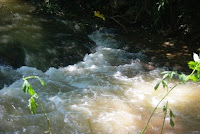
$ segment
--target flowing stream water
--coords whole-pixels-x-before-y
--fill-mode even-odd
[[[41,18],[28,15],[21,16],[35,7],[12,0],[3,0],[6,4],[21,10],[17,11],[19,20],[14,23],[7,24],[7,22],[1,24],[1,44],[16,41],[23,46],[25,60],[23,64],[26,65],[14,69],[8,66],[0,65],[0,83],[3,87],[0,91],[0,133],[12,134],[25,133],[29,134],[34,133],[43,133],[49,129],[40,107],[37,111],[37,114],[32,115],[28,108],[28,100],[30,96],[22,92],[22,76],[29,76],[36,75],[42,78],[46,82],[46,86],[44,89],[37,80],[30,80],[30,83],[37,92],[47,114],[50,119],[53,133],[58,134],[90,133],[88,118],[90,122],[94,134],[137,134],[143,129],[152,111],[162,97],[168,91],[159,87],[158,91],[154,91],[154,86],[161,78],[160,74],[166,68],[156,68],[150,71],[146,69],[143,62],[148,57],[140,52],[136,53],[127,52],[123,47],[126,46],[120,38],[118,34],[109,32],[108,30],[96,30],[86,37],[96,43],[96,47],[91,48],[91,53],[82,52],[86,55],[82,59],[82,60],[73,64],[57,68],[49,66],[53,64],[47,64],[51,61],[48,56],[54,53],[53,58],[59,50],[53,47],[52,36],[45,36],[42,34],[48,34],[41,25]],[[200,96],[200,85],[189,82],[174,89],[165,100],[161,103],[151,121],[147,131],[148,134],[160,133],[163,117],[162,107],[168,101],[170,107],[173,111],[175,115],[175,127],[169,126],[169,118],[167,115],[164,133],[169,134],[196,134],[200,133]],[[173,82],[169,82],[170,87],[179,82],[175,78]],[[53,24],[50,21],[49,30],[51,32]],[[53,26],[57,29],[62,26],[58,25]],[[52,33],[50,34],[65,35],[65,30],[63,34]],[[64,40],[74,41],[68,38]],[[47,52],[47,56],[43,52],[43,50]],[[2,19],[6,22],[6,18],[0,18]],[[44,69],[40,64],[45,65]],[[49,43],[44,43],[46,39]],[[21,20],[20,24],[16,23]],[[29,25],[28,29],[24,28]],[[31,54],[26,53],[27,50]],[[71,37],[72,35],[66,35]]]

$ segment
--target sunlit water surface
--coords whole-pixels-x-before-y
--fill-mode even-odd
[[[137,134],[143,129],[153,109],[162,97],[166,94],[166,89],[159,88],[157,91],[154,91],[154,86],[161,78],[160,73],[166,68],[157,68],[151,71],[147,71],[143,62],[146,56],[141,53],[130,53],[121,48],[120,41],[115,38],[117,35],[98,30],[87,36],[98,45],[91,54],[86,54],[83,60],[73,65],[57,68],[50,67],[47,71],[42,71],[32,67],[23,66],[17,69],[13,69],[9,67],[0,66],[0,74],[1,84],[5,83],[4,88],[0,90],[0,133],[6,133],[10,134],[17,133],[43,133],[49,129],[40,107],[37,111],[37,115],[32,115],[28,108],[28,100],[30,96],[28,94],[24,94],[21,88],[23,82],[21,78],[24,76],[36,75],[42,78],[47,83],[44,89],[37,80],[31,80],[30,83],[37,92],[46,111],[48,116],[51,120],[52,129],[53,133],[59,134],[82,133],[90,133],[88,118],[94,133],[101,134]],[[195,134],[200,133],[200,104],[200,89],[199,84],[189,83],[176,87],[161,104],[153,117],[147,130],[148,134],[160,133],[161,125],[163,121],[163,115],[162,108],[168,100],[168,105],[173,111],[176,117],[174,119],[176,125],[172,128],[169,124],[169,118],[167,115],[164,133],[169,134],[187,134],[191,133]],[[179,81],[175,80],[169,83],[170,88]]]

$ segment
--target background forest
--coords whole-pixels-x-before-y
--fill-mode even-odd
[[[196,34],[199,30],[200,18],[199,20],[200,14],[200,10],[199,6],[200,2],[197,0],[141,0],[130,0],[132,1],[124,0],[89,0],[85,1],[79,0],[30,0],[38,6],[38,11],[51,14],[55,14],[63,16],[72,16],[80,18],[89,18],[93,17],[93,11],[99,11],[106,16],[106,24],[109,25],[114,25],[112,24],[119,25],[115,27],[120,27],[119,23],[124,26],[126,30],[133,26],[140,27],[147,29],[151,29],[151,30],[164,35],[180,35],[182,36],[186,34],[191,33],[190,37],[191,36]],[[197,39],[196,35],[193,39]]]

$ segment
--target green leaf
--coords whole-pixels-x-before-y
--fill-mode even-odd
[[[40,77],[36,76],[36,78],[40,81],[41,85],[45,86],[45,83]]]
[[[170,112],[169,115],[170,113],[170,118],[175,117],[175,116],[170,108]]]
[[[22,86],[22,91],[23,89],[24,93],[27,93],[30,86],[29,82],[26,80],[24,80],[24,82]]]
[[[188,62],[188,66],[190,69],[194,69],[197,63],[193,61],[189,61],[191,62]]]
[[[159,3],[158,10],[159,11],[160,11],[161,5]]]
[[[163,2],[161,3],[162,7],[164,6],[165,2]]]
[[[198,70],[196,74],[198,79],[200,79],[200,70]]]
[[[33,96],[34,98],[38,99],[38,96],[36,92]]]
[[[165,8],[164,7],[165,2],[163,1],[155,3],[158,5],[158,10],[159,12],[161,8]]]
[[[163,80],[162,81],[163,88],[168,87],[167,83]]]
[[[166,112],[167,110],[166,106],[163,106],[163,112]]]
[[[176,74],[178,73],[173,71],[169,74],[169,78],[172,79],[175,74]]]
[[[28,89],[28,91],[30,95],[34,95],[36,93],[32,87],[31,84]]]
[[[160,73],[162,74],[162,75],[171,73],[168,71],[164,71]]]
[[[186,75],[182,73],[183,74],[179,75],[179,78],[184,84],[187,80],[187,76]]]
[[[169,112],[170,118],[170,124],[173,128],[175,124],[174,125],[173,117],[175,117],[175,116],[170,108],[170,114]]]
[[[171,71],[165,71],[160,74],[163,74],[163,79],[166,79],[167,77],[171,79],[173,78],[173,76],[177,74],[177,72]]]
[[[36,114],[36,110],[38,106],[38,105],[35,101],[33,97],[33,95],[29,100],[29,105],[28,105],[30,110],[32,114]]]
[[[164,75],[163,76],[163,80],[167,78],[169,75],[169,73],[168,73]]]
[[[190,75],[188,79],[193,80],[191,81],[196,82],[198,79],[194,74],[192,75]]]
[[[175,126],[174,122],[172,118],[170,118],[170,124],[173,128]]]
[[[31,79],[35,78],[39,80],[41,84],[41,85],[45,86],[45,82],[38,76],[27,76],[29,77],[24,77],[23,80]]]
[[[188,62],[188,65],[190,69],[194,70],[195,69],[196,70],[200,70],[200,64],[197,62],[192,61]]]
[[[156,87],[155,85],[154,89],[157,90],[161,82],[160,80],[158,83],[157,81]]]

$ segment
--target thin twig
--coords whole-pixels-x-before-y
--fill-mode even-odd
[[[112,17],[109,18],[113,20],[114,20],[114,21],[123,27],[126,32],[127,34],[128,32],[124,25],[123,25],[118,21],[114,18]]]
[[[132,22],[133,24],[137,22],[137,20],[143,9],[143,7],[141,7],[141,9],[137,15],[134,22]]]
[[[50,120],[47,115],[41,102],[39,98],[38,97],[38,101],[43,112],[43,114],[47,122],[48,126],[49,133],[52,134],[51,123],[50,125]]]
[[[131,24],[135,24],[136,23],[138,18],[143,10],[143,8],[142,6],[139,12],[136,16],[134,21],[130,21],[124,17],[125,15],[126,17],[127,13],[123,15],[117,15],[111,17],[113,18],[118,18],[116,17],[121,18],[122,18],[127,21],[127,22]]]

